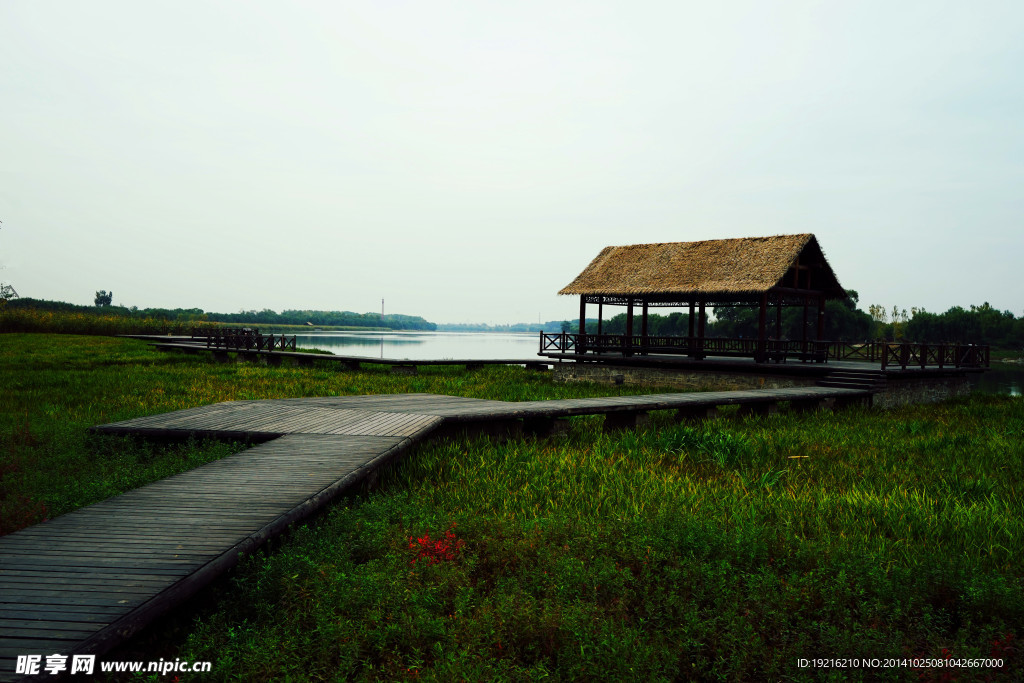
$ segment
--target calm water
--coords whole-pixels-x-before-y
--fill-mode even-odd
[[[974,390],[990,393],[999,393],[1020,396],[1024,387],[1024,365],[1018,365],[1003,363],[993,362],[990,370],[977,377],[974,381]]]
[[[539,347],[539,334],[532,333],[385,332],[381,333],[339,332],[323,332],[296,335],[297,346],[321,349],[340,355],[416,360],[433,359],[513,359],[536,360]]]

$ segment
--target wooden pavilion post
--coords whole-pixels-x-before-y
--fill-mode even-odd
[[[783,298],[782,294],[777,294],[776,311],[775,338],[780,341],[782,337],[782,312]]]
[[[576,352],[580,354],[585,353],[586,349],[585,339],[586,327],[585,329],[586,319],[586,302],[585,295],[581,295],[580,300],[579,325],[579,333],[577,337]]]
[[[642,304],[641,335],[641,354],[645,355],[648,344],[648,302],[645,297]]]
[[[767,291],[761,297],[759,309],[758,322],[758,328],[757,349],[755,355],[755,361],[763,363],[766,359],[767,344],[766,346],[766,322],[768,299]]]
[[[627,297],[627,310],[626,333],[623,351],[624,355],[632,355],[633,345],[633,317],[633,297]]]
[[[695,302],[692,297],[689,301],[688,328],[688,348],[690,357],[696,357],[694,336],[695,324]]]
[[[603,296],[600,296],[598,300],[598,314],[597,333],[598,337],[602,335],[603,313]]]
[[[807,344],[807,334],[808,316],[809,298],[807,294],[803,294],[803,320],[801,336],[802,346],[802,353],[806,354],[808,349]]]
[[[704,352],[703,354],[704,347],[705,325],[705,302],[702,298],[699,302],[699,311],[697,325],[698,328],[697,335],[696,359],[704,359]]]
[[[820,343],[824,341],[825,303],[825,296],[824,292],[819,292],[818,297],[816,336],[817,342],[814,355],[815,362],[827,362],[828,349],[825,345]]]
[[[818,307],[817,330],[817,340],[822,342],[824,335],[825,309],[825,296],[824,292],[820,292],[818,298]]]

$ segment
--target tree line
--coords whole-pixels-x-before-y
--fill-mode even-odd
[[[436,330],[436,324],[428,321],[419,316],[412,316],[400,314],[387,314],[382,317],[380,313],[356,313],[348,311],[298,310],[286,310],[279,313],[269,309],[264,309],[259,311],[253,310],[230,314],[218,313],[208,313],[210,320],[240,324],[267,325],[275,324],[325,326],[341,326],[364,327],[410,330]]]
[[[248,325],[293,325],[365,327],[410,330],[436,330],[436,325],[420,317],[398,314],[388,314],[382,317],[380,313],[356,313],[349,311],[287,310],[279,313],[270,309],[241,311],[237,313],[225,313],[207,312],[199,308],[145,308],[116,306],[109,303],[113,293],[97,292],[95,306],[84,306],[63,302],[24,298],[9,300],[6,305],[14,309],[30,309],[52,312],[60,312],[122,316],[128,318],[149,318],[172,321],[219,322]]]

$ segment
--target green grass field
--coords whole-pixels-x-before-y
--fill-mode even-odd
[[[679,425],[659,413],[643,431],[603,434],[599,417],[574,418],[567,432],[549,438],[504,441],[460,438],[424,444],[383,476],[379,488],[346,498],[309,527],[298,529],[272,551],[249,559],[225,582],[124,648],[133,658],[211,660],[214,670],[200,680],[690,680],[1019,680],[1023,674],[1019,640],[1024,632],[1024,499],[1024,400],[980,395],[967,400],[888,411],[855,410]],[[89,425],[225,400],[418,391],[510,400],[630,393],[629,388],[553,385],[545,374],[505,367],[424,369],[419,376],[393,376],[385,370],[346,372],[329,367],[300,368],[210,363],[195,357],[159,354],[138,342],[90,337],[3,334],[0,445],[0,521],[8,531],[237,451],[240,445],[209,442],[158,445],[128,438],[88,436]],[[1001,657],[1005,668],[800,668],[799,658],[954,659]]]

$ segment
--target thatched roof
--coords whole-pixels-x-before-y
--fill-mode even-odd
[[[825,291],[827,298],[843,298],[845,294],[812,233],[768,237],[713,240],[690,242],[643,244],[605,248],[575,280],[558,293],[568,295],[644,296],[661,295],[696,296],[707,299],[759,296],[775,286],[789,287],[791,280],[784,281],[799,257],[799,265],[811,266],[811,285],[814,290]]]

